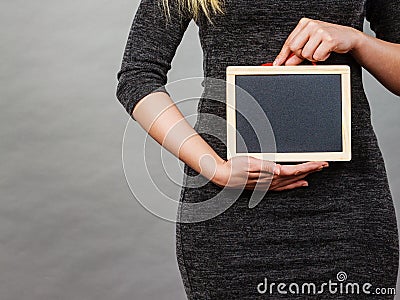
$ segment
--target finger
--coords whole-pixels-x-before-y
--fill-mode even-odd
[[[274,179],[278,182],[280,182],[285,180],[300,179],[312,173],[314,173],[322,170],[322,169],[318,168],[307,172],[299,172],[301,173],[297,175],[281,176],[277,176],[279,177]]]
[[[268,182],[257,182],[256,184],[252,184],[254,190],[262,190],[266,191],[270,189],[272,185],[271,186],[271,181],[266,181]]]
[[[312,57],[315,61],[325,61],[330,55],[333,49],[332,44],[331,44],[328,42],[322,42],[316,49]]]
[[[298,65],[304,61],[304,59],[300,57],[299,57],[296,55],[295,55],[291,57],[285,62],[286,67],[287,66],[291,66]]]
[[[297,181],[294,183],[277,188],[275,188],[269,189],[272,191],[281,191],[293,189],[301,187],[305,187],[308,186],[308,182],[304,180],[299,180],[301,181]]]
[[[295,53],[298,58],[297,59],[293,58],[287,61],[285,65],[295,65],[299,64],[302,60],[307,59],[311,61],[315,61],[312,59],[312,55],[316,49],[323,39],[324,30],[320,28],[319,22],[315,20],[309,20],[309,21],[303,29],[303,30],[296,35],[290,43],[290,48],[293,53]]]
[[[321,162],[318,161],[314,162],[308,162],[296,165],[282,165],[281,170],[280,176],[283,176],[298,175],[312,171],[320,170],[322,166],[323,167],[327,167],[329,166],[328,162]]]
[[[308,173],[301,175],[292,177],[287,179],[273,181],[271,185],[272,186],[275,188],[277,188],[291,184],[296,182],[305,178],[309,173]]]
[[[282,64],[287,60],[291,53],[290,46],[289,46],[294,36],[295,36],[302,30],[303,30],[310,20],[311,19],[306,18],[302,18],[297,25],[294,30],[290,33],[283,46],[280,52],[275,59],[273,63],[274,66],[278,66]]]
[[[321,42],[322,39],[319,37],[311,37],[308,33],[307,35],[304,31],[298,35],[298,40],[292,43],[291,47],[291,51],[296,55],[294,57],[289,57],[285,63],[286,66],[298,65],[304,61],[304,59],[308,59],[309,61],[313,61],[312,56],[314,52]]]
[[[290,42],[289,45],[290,50],[297,56],[300,58],[304,58],[301,55],[302,50],[306,44],[309,40],[311,35],[310,34],[309,30],[307,30],[307,25],[304,29],[295,36],[293,38]]]
[[[282,167],[281,172],[281,177],[290,176],[297,176],[299,175],[322,170],[325,165],[322,163],[316,163],[312,162],[314,163],[301,164],[297,165],[287,165]]]
[[[303,30],[293,37],[292,41],[290,43],[290,47],[291,51],[295,53],[299,57],[304,58],[308,58],[303,54],[304,50],[308,51],[310,50],[306,50],[308,43],[312,43],[308,47],[312,46],[311,50],[315,50],[317,46],[321,43],[325,35],[325,31],[321,27],[321,22],[314,20],[310,20],[303,29]],[[311,53],[307,53],[312,55],[313,51]]]
[[[288,58],[292,52],[291,51],[289,46],[286,41],[282,48],[280,52],[277,56],[273,62],[273,66],[278,66],[283,64]]]
[[[301,181],[310,173],[308,173],[297,176],[291,176],[288,180],[288,178],[281,180],[281,178],[279,178],[273,181],[270,180],[273,178],[266,178],[263,180],[250,180],[246,183],[246,187],[251,188],[249,189],[265,190],[266,187],[270,187],[271,189],[275,189],[290,185],[297,182]]]
[[[246,184],[252,184],[250,185],[261,184],[269,184],[273,181],[273,177],[271,174],[270,177],[266,176],[264,177],[252,178],[248,178]]]
[[[275,172],[279,172],[280,167],[279,166],[277,167],[275,162],[266,160],[261,160],[261,166],[260,170],[261,172],[265,172],[269,174],[274,174]]]
[[[257,173],[264,172],[269,174],[273,174],[280,171],[280,167],[275,165],[277,164],[276,163],[272,161],[264,160],[249,156],[249,160],[248,171],[250,173]]]
[[[268,183],[260,183],[254,184],[247,183],[244,188],[244,189],[253,190],[262,190],[266,191],[268,190],[270,186],[270,182],[266,182]]]
[[[286,185],[304,178],[308,175],[314,171],[309,172],[298,175],[295,175],[282,177],[278,176],[272,176],[272,174],[259,173],[259,177],[254,173],[248,176],[247,179],[247,184],[250,184],[255,185],[256,183],[260,183],[262,184],[267,183],[271,183],[272,181],[272,185],[276,187]]]
[[[317,35],[318,36],[311,37],[305,45],[301,51],[301,57],[302,57],[310,61],[315,61],[313,57],[316,50],[318,48],[322,41],[322,39],[321,37]]]
[[[260,173],[276,175],[279,175],[282,166],[279,164],[278,164],[271,162],[272,165],[267,167],[263,168],[261,163],[261,167],[259,166],[253,167],[247,171],[251,174],[256,173],[254,174]]]
[[[279,164],[276,164],[275,162],[275,166],[273,174],[276,175],[280,175],[281,167],[283,167]]]
[[[270,180],[273,179],[274,174],[269,173],[265,172],[252,172],[248,173],[248,181],[254,180],[257,181],[257,180],[270,179]]]

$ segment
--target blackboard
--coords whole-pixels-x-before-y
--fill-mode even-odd
[[[227,138],[228,156],[247,155],[270,159],[272,154],[275,161],[347,161],[351,159],[351,127],[350,70],[348,66],[339,65],[323,66],[280,66],[276,67],[268,66],[228,66],[227,71]],[[260,125],[263,114],[267,120],[268,126]],[[265,126],[273,137],[263,132]]]

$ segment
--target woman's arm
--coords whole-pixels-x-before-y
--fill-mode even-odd
[[[296,65],[300,63],[305,59],[312,61],[324,61],[329,57],[332,52],[341,53],[351,53],[356,60],[382,83],[387,88],[395,94],[400,95],[400,44],[388,42],[368,35],[351,27],[344,26],[306,18],[302,18],[285,42],[281,51],[274,61],[274,65]],[[288,59],[288,58],[292,52],[296,55]],[[397,28],[392,28],[392,30],[397,30]]]
[[[186,121],[181,113],[166,93],[162,92],[155,92],[143,98],[136,106],[133,112],[133,116],[149,135],[170,152],[190,166],[190,167],[210,180],[215,180],[217,165],[221,165],[224,161],[217,154],[195,131]]]
[[[373,37],[361,32],[359,32],[355,47],[352,49],[351,53],[356,60],[385,86],[389,90],[400,97],[400,44],[390,43]]]
[[[328,163],[322,162],[315,162],[289,166],[283,166],[251,157],[236,157],[226,161],[222,159],[190,125],[183,116],[167,93],[163,92],[156,92],[167,83],[167,75],[177,48],[191,19],[191,15],[186,11],[178,7],[176,1],[171,1],[169,20],[166,19],[162,8],[157,0],[141,0],[130,30],[120,70],[117,75],[118,83],[116,94],[118,99],[132,118],[136,121],[160,144],[196,171],[219,186],[253,189],[257,183],[257,188],[275,190],[281,190],[299,187],[308,184],[303,178],[311,172],[318,170]],[[275,175],[271,174],[275,169]]]
[[[227,161],[223,160],[194,129],[190,126],[167,93],[161,92],[155,92],[146,96],[138,102],[133,111],[133,117],[157,142],[193,169],[217,185],[223,187],[268,190],[278,191],[307,186],[307,182],[303,179],[309,174],[328,166],[328,162],[310,162],[297,165],[281,165],[251,157],[235,157]]]

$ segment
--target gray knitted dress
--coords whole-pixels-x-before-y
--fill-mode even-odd
[[[351,66],[352,106],[352,162],[330,162],[330,168],[308,175],[309,187],[280,192],[267,192],[260,204],[254,208],[248,208],[248,201],[252,192],[245,190],[225,212],[209,220],[195,223],[178,223],[176,229],[177,260],[188,299],[312,299],[312,295],[296,293],[295,284],[289,291],[289,284],[296,283],[302,289],[303,283],[314,283],[320,290],[323,283],[336,282],[338,291],[330,293],[327,285],[317,299],[393,299],[393,295],[377,295],[377,288],[395,288],[399,260],[398,234],[394,206],[388,184],[384,163],[371,122],[370,108],[363,89],[361,67],[350,55],[332,54],[324,64],[345,64]],[[287,37],[302,17],[306,17],[349,26],[362,30],[364,16],[369,21],[378,38],[400,44],[400,3],[396,0],[302,0],[298,1],[276,0],[225,0],[225,14],[212,16],[213,25],[202,14],[196,22],[204,56],[204,77],[224,79],[226,67],[230,65],[259,65],[275,58]],[[141,98],[166,84],[168,69],[191,18],[185,10],[179,15],[175,0],[171,0],[171,20],[167,22],[157,0],[142,0],[133,21],[118,78],[117,97],[129,114]],[[220,156],[226,159],[225,141],[214,134],[218,129],[222,135],[226,129],[210,124],[207,118],[198,118],[195,127]],[[221,188],[209,182],[203,186],[182,188],[180,203],[197,203],[211,198],[220,192]],[[197,112],[212,114],[225,118],[225,104],[201,97]],[[339,283],[359,283],[360,295],[349,294],[340,293]],[[195,181],[196,172],[185,165],[185,182]],[[340,281],[337,277],[338,272],[345,272],[348,279]],[[369,295],[362,291],[363,283],[370,283]],[[287,287],[281,286],[281,294],[276,286],[284,282]],[[272,288],[272,292],[264,290],[267,285]],[[180,209],[179,216],[186,213]]]

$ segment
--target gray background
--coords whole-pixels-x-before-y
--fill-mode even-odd
[[[44,0],[40,1],[4,1],[0,3],[1,102],[0,117],[1,164],[0,171],[0,300],[87,299],[185,299],[175,258],[174,225],[150,214],[134,199],[126,183],[121,162],[121,144],[127,116],[115,97],[116,78],[128,32],[138,1],[73,0],[69,1]],[[398,211],[400,198],[400,164],[398,159],[400,106],[398,98],[388,92],[366,73],[365,84],[372,108],[374,124],[385,159],[395,203]],[[192,23],[175,57],[169,80],[202,75],[202,55],[197,36],[197,29]],[[134,183],[146,190],[147,181]],[[140,134],[139,126],[133,125],[132,133]]]

